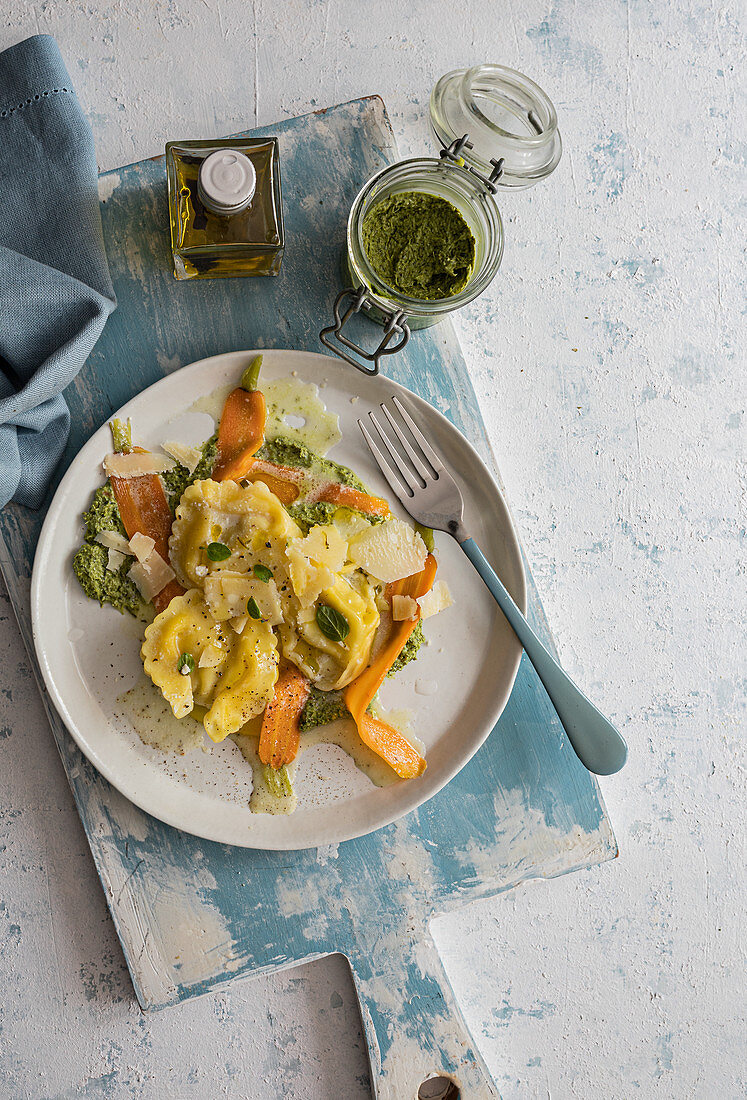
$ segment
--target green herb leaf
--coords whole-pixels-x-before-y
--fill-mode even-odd
[[[335,642],[342,642],[350,632],[350,625],[344,615],[334,608],[321,603],[316,610],[316,621],[319,628],[326,637]]]
[[[254,597],[252,597],[247,601],[246,609],[249,616],[253,619],[257,620],[261,619],[261,611]]]
[[[242,374],[240,385],[243,390],[250,391],[256,391],[260,371],[262,364],[263,356],[259,355],[254,359],[250,365]]]
[[[269,568],[261,564],[255,564],[253,568],[253,573],[256,578],[265,583],[273,579],[274,574]]]
[[[191,673],[195,667],[195,661],[193,656],[189,653],[184,652],[180,656],[177,663],[177,670],[182,673],[185,668]]]
[[[231,556],[231,551],[226,545],[220,542],[212,542],[207,547],[207,555],[210,560],[215,562],[225,560]]]

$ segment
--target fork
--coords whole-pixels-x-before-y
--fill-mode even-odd
[[[362,420],[357,422],[375,460],[394,493],[414,520],[425,526],[447,532],[455,538],[487,586],[516,635],[544,686],[578,758],[589,771],[601,775],[613,774],[622,768],[627,758],[627,746],[621,735],[570,679],[535,633],[465,527],[463,521],[463,498],[458,485],[395,395],[390,401],[410,435],[409,439],[387,403],[379,405],[387,421],[386,427],[369,411],[370,422],[387,453],[375,441]]]

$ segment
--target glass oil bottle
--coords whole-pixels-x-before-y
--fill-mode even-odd
[[[179,279],[279,275],[284,247],[284,235],[278,147],[277,138],[255,139],[236,139],[170,142],[166,145],[166,158],[171,241],[175,275]]]

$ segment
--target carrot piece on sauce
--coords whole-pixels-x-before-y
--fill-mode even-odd
[[[262,723],[258,751],[261,763],[277,769],[293,761],[297,753],[300,740],[300,718],[309,694],[310,686],[309,680],[290,662],[282,662],[272,701],[266,707]]]
[[[390,516],[390,509],[386,500],[362,492],[348,485],[332,482],[309,498],[315,500],[336,504],[342,507],[354,509],[369,515],[384,517]]]
[[[367,714],[367,708],[408,640],[419,618],[419,614],[415,619],[394,622],[388,639],[376,658],[344,691],[344,700],[358,728],[361,738],[373,751],[387,762],[401,778],[409,779],[418,776],[425,770],[426,762],[397,729]],[[390,601],[394,595],[409,596],[416,599],[431,590],[438,566],[433,555],[429,553],[422,571],[387,586],[387,596]]]
[[[262,459],[254,458],[245,476],[246,480],[253,482],[263,481],[284,505],[293,503],[300,494],[300,483],[303,478],[303,471],[294,468],[275,464]]]
[[[253,463],[253,457],[263,444],[266,419],[266,407],[264,395],[256,388],[263,356],[258,356],[244,372],[240,385],[229,394],[224,406],[218,430],[217,454],[211,477],[214,481],[239,480],[245,478]]]
[[[155,543],[154,549],[168,564],[169,560],[169,541],[172,525],[172,517],[161,481],[157,474],[145,474],[137,477],[125,478],[111,476],[110,481],[120,516],[128,538],[132,538],[138,532],[153,539]],[[116,420],[111,423],[115,449],[121,453],[148,453],[142,448],[132,447],[128,423],[127,430]],[[184,589],[173,579],[152,600],[158,614],[165,609],[173,598],[184,593]]]

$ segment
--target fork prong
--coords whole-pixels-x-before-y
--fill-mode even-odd
[[[383,403],[380,406],[405,453],[406,453],[420,477],[424,487],[432,479],[433,475],[417,453],[394,418],[387,405]]]
[[[413,495],[399,478],[394,469],[371,437],[362,420],[358,419],[357,423],[370,450],[375,461],[395,494],[403,505],[407,508],[411,501]]]
[[[405,483],[411,495],[421,487],[417,481],[416,476],[412,473],[395,448],[387,433],[376,418],[373,412],[369,412],[369,418],[390,456],[393,464],[401,481]]]
[[[443,472],[444,468],[443,464],[438,456],[428,443],[423,435],[418,428],[405,408],[396,396],[392,396],[392,401],[399,412],[404,422],[407,426],[436,474]]]

